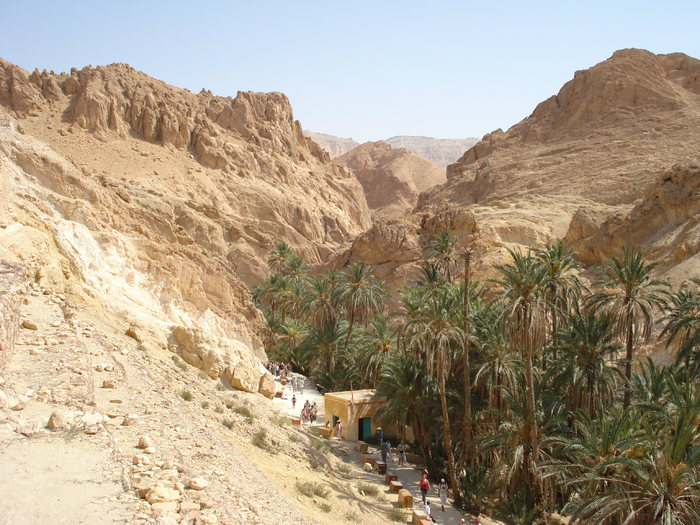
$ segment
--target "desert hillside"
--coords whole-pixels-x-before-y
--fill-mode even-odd
[[[418,194],[446,181],[445,170],[439,166],[418,156],[405,148],[394,148],[384,141],[364,143],[337,158],[335,162],[350,169],[362,184],[369,208],[378,216],[387,217],[396,217],[410,212],[417,202]]]
[[[493,265],[506,259],[506,248],[534,247],[561,237],[583,250],[583,263],[596,264],[625,245],[641,246],[663,262],[664,276],[677,284],[700,274],[697,199],[694,183],[700,151],[700,61],[682,54],[656,55],[647,51],[633,49],[618,51],[609,59],[577,74],[555,95],[538,105],[531,115],[505,132],[497,130],[487,135],[447,169],[447,182],[422,194],[415,214],[386,221],[376,221],[371,229],[356,239],[351,249],[337,257],[338,265],[350,259],[379,263],[379,275],[399,287],[415,276],[415,264],[432,233],[445,226],[459,236],[462,246],[470,245],[475,249],[477,271],[483,277],[491,277]]]

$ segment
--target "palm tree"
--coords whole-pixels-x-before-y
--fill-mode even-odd
[[[298,369],[305,369],[306,364],[300,351],[302,344],[306,338],[308,333],[308,328],[303,322],[296,319],[287,319],[281,326],[278,335],[278,342],[274,350],[276,357],[280,360],[291,364]]]
[[[337,318],[338,314],[338,310],[334,302],[334,293],[336,285],[340,282],[341,276],[340,272],[334,269],[330,269],[325,272],[311,279],[305,298],[306,305],[305,309],[309,314],[311,321],[318,326],[334,322]]]
[[[456,238],[452,235],[448,229],[443,228],[434,234],[427,247],[425,258],[430,261],[436,262],[442,270],[448,283],[452,281],[452,273],[457,260]]]
[[[536,256],[545,267],[547,272],[547,283],[545,289],[546,300],[548,305],[551,328],[550,344],[554,350],[552,357],[556,361],[556,340],[558,328],[558,320],[561,315],[565,315],[571,310],[572,306],[578,303],[585,289],[575,272],[580,266],[574,261],[574,252],[565,249],[563,242],[561,238],[552,244],[548,244],[544,248],[536,250]],[[542,366],[546,370],[546,360],[543,355]]]
[[[432,453],[430,432],[431,422],[437,409],[437,395],[434,380],[424,373],[426,366],[421,356],[411,352],[399,351],[391,354],[385,362],[381,374],[381,379],[377,387],[376,395],[387,400],[376,413],[384,420],[396,422],[399,428],[404,429],[407,424],[411,427],[427,462],[431,463]]]
[[[681,290],[670,296],[670,303],[667,309],[667,314],[661,321],[666,323],[659,337],[667,339],[667,347],[674,344],[678,347],[677,362],[684,362],[687,368],[694,362],[694,369],[700,368],[700,289],[693,290]],[[700,286],[700,279],[691,279],[695,284]]]
[[[374,315],[382,311],[387,294],[385,284],[374,277],[371,266],[360,262],[352,262],[343,277],[335,288],[334,302],[346,311],[348,318],[348,324],[346,346],[349,344],[355,322],[365,323]]]
[[[460,504],[461,498],[456,471],[452,442],[446,390],[446,383],[451,367],[451,358],[453,350],[462,344],[464,335],[461,328],[458,314],[460,307],[460,297],[445,287],[431,294],[426,294],[422,304],[414,315],[405,323],[404,328],[408,336],[409,346],[423,355],[426,363],[428,375],[436,375],[440,399],[443,428],[443,440],[447,457],[448,470],[456,505]]]
[[[605,313],[599,314],[592,310],[583,313],[576,307],[574,312],[569,318],[566,329],[560,331],[558,348],[562,351],[561,359],[554,363],[555,390],[566,392],[567,405],[570,410],[585,409],[589,416],[593,417],[598,403],[610,404],[614,399],[618,375],[618,369],[610,365],[620,349],[613,330],[614,322],[610,316]]]
[[[359,372],[364,381],[376,386],[379,382],[383,368],[388,359],[395,350],[395,332],[387,317],[382,315],[377,315],[371,319],[369,326],[359,338],[358,347],[357,363]]]
[[[318,326],[312,326],[307,337],[304,341],[302,347],[302,352],[304,356],[304,360],[311,368],[316,373],[326,373],[335,369],[337,364],[343,360],[345,356],[345,348],[343,344],[343,337],[346,331],[346,327],[344,322],[333,322]]]
[[[526,452],[528,456],[526,463],[529,469],[530,479],[535,492],[535,500],[539,503],[542,499],[541,482],[537,468],[537,462],[539,455],[539,446],[536,419],[536,409],[533,364],[534,354],[537,349],[542,347],[545,337],[547,309],[547,291],[549,280],[547,267],[529,253],[527,255],[509,250],[512,260],[511,264],[501,265],[497,267],[503,278],[495,282],[502,287],[502,296],[507,305],[507,326],[512,348],[521,350],[524,357],[527,401],[526,430],[528,434],[529,448]]]
[[[281,273],[288,259],[295,254],[294,249],[285,242],[278,242],[268,257],[267,263],[271,270],[276,273]]]
[[[624,396],[624,406],[628,406],[630,401],[629,381],[630,382],[635,343],[649,341],[653,324],[653,308],[661,308],[665,305],[662,287],[667,285],[663,281],[652,279],[651,274],[657,263],[647,263],[644,259],[641,250],[631,251],[625,248],[622,261],[615,257],[609,259],[604,270],[607,279],[598,284],[604,289],[593,295],[590,300],[591,307],[601,307],[609,311],[615,320],[619,335],[624,336],[626,353],[625,362],[625,377],[628,383]]]

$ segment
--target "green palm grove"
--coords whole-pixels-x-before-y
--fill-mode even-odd
[[[645,260],[641,252],[628,250],[606,262],[589,291],[579,279],[574,255],[560,241],[528,253],[510,252],[511,261],[497,268],[499,277],[486,283],[470,282],[471,252],[459,249],[451,232],[439,231],[428,245],[413,285],[400,290],[400,309],[387,313],[388,290],[368,265],[354,261],[345,269],[314,273],[290,246],[280,242],[269,256],[270,276],[254,290],[254,301],[267,317],[270,357],[288,362],[330,390],[371,387],[387,399],[381,416],[413,431],[416,449],[425,457],[429,471],[449,478],[457,504],[473,513],[493,514],[509,523],[544,523],[549,512],[572,516],[571,523],[688,525],[700,523],[700,280],[675,292],[651,275],[656,265]],[[635,366],[641,347],[657,335],[677,361],[664,367],[642,360]]]

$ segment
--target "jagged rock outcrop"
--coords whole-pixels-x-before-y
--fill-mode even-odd
[[[284,94],[240,92],[235,98],[218,97],[205,90],[197,95],[156,80],[123,64],[74,70],[67,74],[29,72],[0,60],[0,242],[4,258],[24,264],[35,280],[67,292],[77,304],[99,312],[122,332],[134,322],[144,343],[165,346],[173,326],[206,330],[210,336],[230,340],[248,350],[239,352],[253,374],[231,371],[230,384],[269,395],[270,384],[261,389],[260,361],[266,358],[260,334],[265,323],[252,302],[249,291],[266,273],[265,257],[275,242],[287,241],[312,263],[319,263],[370,226],[370,215],[361,186],[349,171],[331,163],[329,155],[304,136]]]
[[[660,175],[655,183],[647,189],[642,199],[627,213],[606,214],[587,208],[581,208],[575,214],[564,240],[571,247],[577,251],[581,260],[588,264],[600,264],[605,258],[619,254],[623,247],[642,248],[648,257],[662,262],[661,271],[680,265],[674,273],[677,279],[685,280],[691,277],[700,277],[700,164],[695,163],[676,166]]]
[[[375,215],[387,217],[396,217],[410,212],[416,204],[419,193],[445,181],[445,173],[444,169],[426,160],[403,148],[395,149],[385,142],[379,141],[362,144],[336,159],[336,163],[348,167],[362,184],[368,205]]]

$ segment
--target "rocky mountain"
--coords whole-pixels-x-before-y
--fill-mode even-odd
[[[398,148],[405,148],[443,168],[460,158],[464,152],[478,142],[478,138],[450,139],[439,139],[430,137],[418,136],[396,136],[384,140],[393,147]]]
[[[382,141],[395,148],[404,148],[429,161],[443,168],[459,159],[465,151],[478,142],[478,138],[452,139],[442,139],[420,136],[395,136]],[[331,135],[304,130],[304,135],[310,138],[334,158],[341,156],[360,145],[359,143],[350,138],[342,138]]]
[[[311,139],[334,158],[341,156],[360,144],[351,138],[342,138],[331,135],[305,130],[303,132],[305,136]]]
[[[384,141],[364,143],[336,159],[335,162],[350,169],[362,184],[368,205],[376,216],[393,217],[403,215],[411,211],[416,204],[419,193],[446,181],[445,170],[404,148],[393,148]]]
[[[698,199],[694,183],[700,151],[700,61],[683,54],[656,55],[644,50],[629,49],[616,52],[611,58],[577,74],[555,95],[538,105],[531,115],[505,132],[499,129],[487,135],[447,169],[447,182],[421,194],[415,213],[402,218],[375,224],[355,241],[350,249],[337,257],[338,263],[351,259],[380,261],[381,273],[399,287],[414,274],[415,264],[436,223],[451,228],[462,244],[474,247],[477,271],[483,278],[492,275],[494,264],[506,260],[506,248],[533,247],[564,236],[571,245],[582,250],[583,263],[596,263],[627,245],[647,247],[653,257],[661,258],[663,277],[678,283],[700,273],[697,257],[700,247],[695,230],[699,216],[692,199]]]
[[[218,97],[207,91],[196,94],[166,84],[122,64],[76,70],[69,73],[27,72],[7,62],[0,62],[0,243],[3,259],[21,264],[36,282],[70,296],[71,300],[103,315],[120,334],[128,327],[142,339],[172,350],[213,377],[224,377],[232,386],[269,395],[268,378],[258,366],[266,356],[261,342],[262,316],[252,304],[249,289],[266,274],[264,259],[275,241],[287,241],[311,262],[319,262],[370,226],[370,215],[361,186],[349,171],[332,163],[329,155],[304,136],[284,94],[240,92],[235,98]]]

